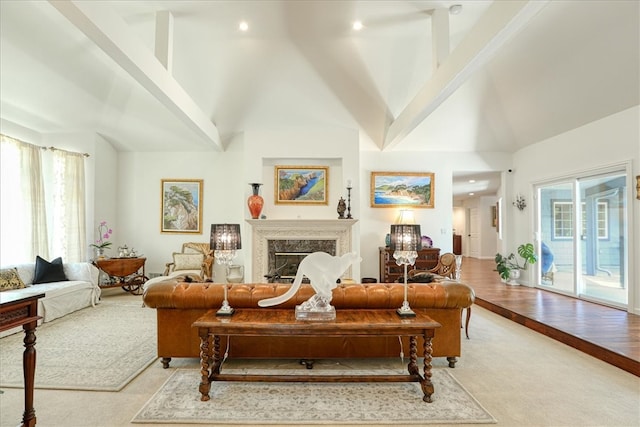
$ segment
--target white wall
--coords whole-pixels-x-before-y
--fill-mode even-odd
[[[370,171],[431,171],[435,173],[435,209],[421,209],[415,214],[424,234],[432,237],[435,245],[446,251],[452,251],[452,218],[451,179],[453,170],[501,170],[510,165],[510,156],[505,154],[485,154],[463,153],[453,156],[449,153],[398,153],[360,152],[358,132],[346,129],[291,129],[247,132],[231,141],[225,152],[175,153],[118,153],[118,233],[117,246],[125,243],[147,256],[147,273],[162,273],[164,264],[171,261],[171,253],[178,250],[184,241],[208,241],[208,227],[215,222],[229,222],[242,223],[243,247],[234,263],[245,265],[245,278],[251,275],[249,258],[251,252],[250,227],[244,220],[250,218],[245,199],[251,194],[250,182],[262,182],[261,194],[265,200],[264,215],[271,219],[295,218],[326,219],[337,218],[337,202],[341,196],[346,198],[346,180],[352,180],[352,216],[359,221],[354,228],[354,246],[360,250],[363,261],[358,269],[354,267],[354,277],[378,277],[378,247],[384,245],[384,238],[397,215],[397,209],[370,208]],[[204,233],[197,235],[160,233],[160,182],[162,178],[204,179],[203,214]],[[309,206],[275,205],[274,194],[274,165],[329,165],[329,205]]]
[[[632,172],[628,182],[630,211],[629,266],[629,311],[640,314],[640,253],[640,200],[635,199],[635,176],[640,174],[640,107],[636,106],[616,114],[609,116],[520,150],[514,156],[514,173],[506,175],[506,185],[502,189],[506,204],[504,211],[508,218],[508,233],[505,237],[506,252],[514,252],[519,243],[534,241],[533,183],[539,182],[617,164],[632,163]],[[518,192],[524,195],[528,206],[521,212],[510,205]]]
[[[360,179],[362,196],[355,217],[360,219],[360,249],[363,260],[361,273],[363,277],[379,277],[378,254],[378,247],[384,246],[385,236],[390,230],[390,225],[395,222],[399,209],[393,208],[370,208],[370,173],[376,171],[391,172],[434,172],[435,196],[434,209],[414,209],[416,222],[421,225],[421,233],[432,238],[434,246],[440,248],[442,253],[452,251],[452,231],[454,227],[453,217],[452,178],[454,171],[501,171],[511,166],[511,155],[504,153],[453,153],[431,152],[387,152],[368,151],[360,153],[361,159]]]

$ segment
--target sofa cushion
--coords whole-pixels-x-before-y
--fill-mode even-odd
[[[177,253],[177,252],[173,254],[174,266],[173,271],[189,270],[200,270],[204,261],[204,254],[200,253]]]
[[[16,268],[9,268],[5,269],[0,269],[0,292],[7,290],[20,289],[25,288],[25,285],[19,276]]]
[[[35,269],[33,284],[57,282],[68,280],[65,274],[62,259],[59,257],[50,262],[45,260],[39,256],[36,256]]]

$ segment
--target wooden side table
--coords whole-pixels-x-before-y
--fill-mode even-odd
[[[38,304],[38,300],[44,297],[46,294],[36,293],[26,296],[23,294],[15,295],[0,293],[0,331],[8,330],[17,326],[22,326],[25,334],[24,343],[25,349],[23,355],[24,390],[25,400],[22,426],[27,427],[35,426],[36,422],[35,410],[33,404],[35,374],[36,362],[36,353],[35,344],[36,340],[35,331],[37,326],[37,322],[41,317],[37,315]]]
[[[110,277],[110,284],[100,284],[100,288],[122,287],[122,289],[135,295],[140,295],[142,292],[142,286],[148,279],[145,275],[145,266],[146,258],[142,257],[113,258],[97,259],[93,261],[94,265],[105,273]]]

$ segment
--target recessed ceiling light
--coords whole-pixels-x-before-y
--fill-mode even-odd
[[[353,30],[358,31],[362,30],[363,29],[363,25],[361,21],[354,21],[352,25]]]
[[[469,196],[472,196],[476,194],[474,192],[470,192],[469,194],[468,192]]]
[[[455,15],[457,15],[461,13],[462,9],[462,5],[460,4],[455,4],[449,7],[450,14]]]
[[[477,181],[475,179],[471,179],[467,181],[470,183],[474,183]]]
[[[238,28],[239,30],[244,32],[248,31],[249,27],[249,24],[245,21],[241,21],[239,24]]]

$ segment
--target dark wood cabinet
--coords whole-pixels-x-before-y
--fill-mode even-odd
[[[379,247],[379,253],[380,283],[392,283],[404,275],[404,266],[398,265],[393,257],[393,251],[388,247]],[[418,252],[418,257],[414,265],[407,267],[407,271],[414,269],[424,270],[434,268],[437,264],[439,259],[440,249],[438,248],[424,248]]]
[[[453,253],[456,255],[462,255],[462,237],[463,236],[454,234],[453,237]]]

